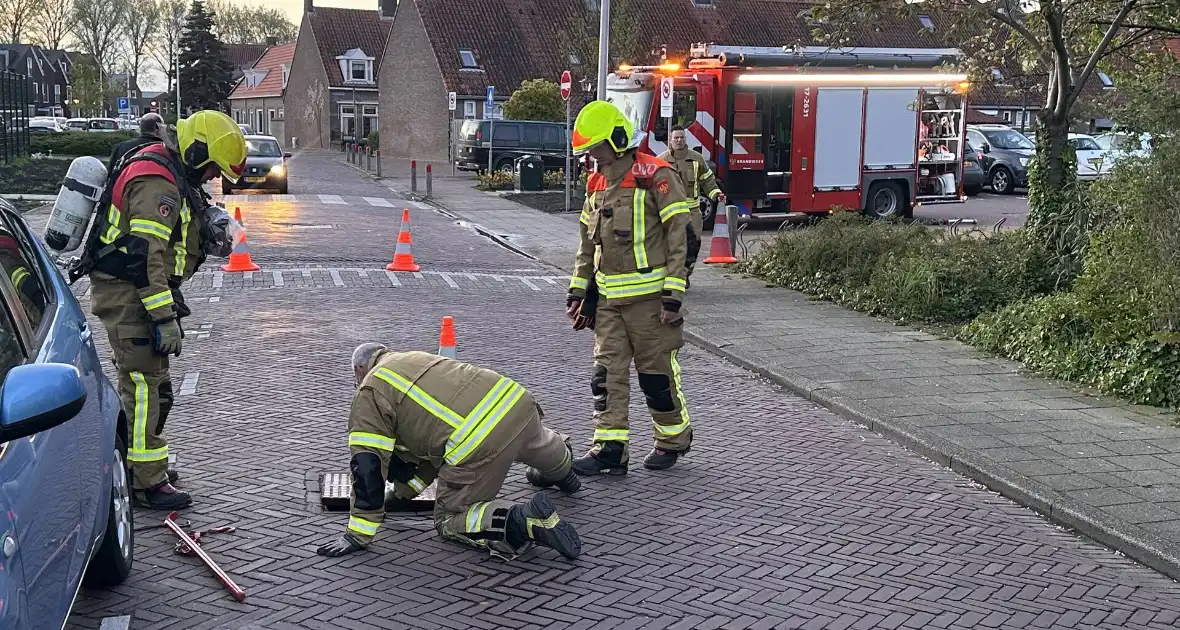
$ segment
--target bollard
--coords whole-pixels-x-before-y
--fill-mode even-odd
[[[426,168],[426,197],[429,198],[432,196],[432,165],[429,163],[427,163]]]
[[[355,159],[354,158],[354,151],[353,144],[349,142],[348,147],[348,151],[349,163],[354,163]]]
[[[377,178],[381,178],[381,159],[379,149],[375,152],[376,154],[376,174]]]
[[[372,151],[370,147],[366,147],[366,170],[371,172],[372,168]]]
[[[735,231],[738,225],[739,217],[739,209],[737,205],[724,205],[729,234],[730,235],[729,242],[730,255],[736,257],[737,249],[737,240],[735,237]]]
[[[411,192],[416,194],[417,190],[417,171],[416,160],[411,160]]]

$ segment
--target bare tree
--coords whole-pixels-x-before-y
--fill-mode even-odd
[[[176,71],[174,66],[179,47],[187,6],[185,0],[158,0],[159,27],[148,49],[148,53],[157,66],[167,77],[170,91],[174,90]]]
[[[163,5],[152,0],[139,0],[130,4],[128,10],[126,31],[127,37],[127,58],[130,73],[137,85],[141,67],[148,50],[163,22],[162,17]]]
[[[64,41],[70,31],[73,8],[73,0],[43,0],[41,10],[33,16],[31,27],[37,42],[49,49],[61,49]],[[13,0],[0,0],[0,5],[4,2]]]
[[[108,74],[119,55],[131,0],[75,0],[73,14],[73,35],[77,40],[82,51],[92,56],[100,72]]]
[[[36,14],[41,11],[41,0],[0,0],[0,28],[2,28],[2,36],[10,43],[21,43],[31,26]]]
[[[297,35],[297,27],[278,9],[263,7],[255,7],[236,3],[230,0],[212,0],[206,3],[216,16],[216,32],[220,40],[226,43],[264,43],[272,37],[278,43],[293,42]]]

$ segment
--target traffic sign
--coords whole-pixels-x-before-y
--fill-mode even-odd
[[[131,113],[131,109],[130,102],[129,98],[125,97],[118,97],[117,102],[118,113]]]
[[[572,82],[571,72],[567,70],[561,74],[560,81],[560,93],[563,100],[568,100],[571,94]]]
[[[485,103],[486,107],[490,109],[494,106],[494,95],[495,87],[491,85],[487,86]]]
[[[665,77],[661,79],[661,118],[670,118],[673,114],[673,79],[670,77]]]
[[[457,108],[457,92],[448,92],[448,109],[451,111],[455,111]]]

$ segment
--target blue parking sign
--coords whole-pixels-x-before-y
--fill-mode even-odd
[[[130,103],[129,98],[125,97],[118,97],[117,101],[117,105],[119,113],[130,113],[131,111]]]
[[[494,105],[494,93],[495,89],[494,86],[487,86],[485,104],[488,108],[492,108]]]

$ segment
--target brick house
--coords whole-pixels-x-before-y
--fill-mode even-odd
[[[276,136],[282,146],[286,147],[290,141],[285,132],[285,121],[284,92],[288,84],[296,43],[271,46],[251,67],[244,70],[243,75],[228,98],[231,117],[239,123],[249,124],[256,133]]]
[[[0,67],[29,77],[30,82],[31,110],[28,114],[32,116],[68,116],[72,114],[70,104],[71,92],[69,80],[69,73],[74,61],[65,51],[45,49],[39,46],[23,44],[0,44]]]
[[[379,96],[379,71],[398,4],[398,0],[380,0],[376,10],[315,7],[312,0],[305,0],[305,11],[295,46],[287,88],[283,98],[286,114],[284,123],[286,139],[294,147],[327,147],[355,137],[362,138],[378,130]]]
[[[266,43],[234,43],[224,44],[227,57],[233,67],[232,81],[236,82],[242,78],[246,70],[255,66],[255,65],[271,46],[276,45],[273,40]]]

